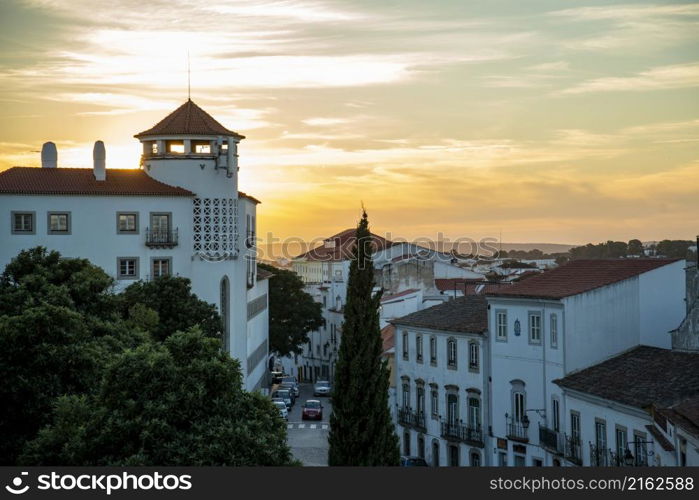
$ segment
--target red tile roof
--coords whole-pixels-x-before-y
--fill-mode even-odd
[[[385,352],[389,350],[395,346],[395,328],[393,325],[389,324],[381,330],[382,346],[382,353],[387,353]]]
[[[349,260],[352,258],[352,252],[356,239],[356,229],[347,229],[327,239],[335,242],[334,248],[326,248],[325,243],[294,258],[296,260],[319,261],[323,262]],[[372,234],[375,250],[391,247],[394,243],[377,235]]]
[[[382,296],[381,301],[382,303],[391,301],[392,300],[412,294],[416,292],[419,292],[419,289],[409,289],[393,294],[387,294]]]
[[[149,136],[182,135],[233,136],[242,139],[244,136],[227,129],[190,99],[149,129],[133,136],[139,138]]]
[[[473,333],[484,333],[488,330],[487,317],[487,303],[484,297],[477,295],[467,295],[407,315],[390,321],[395,325],[402,325],[446,331]]]
[[[94,176],[93,169],[85,168],[50,168],[14,167],[0,173],[0,194],[49,195],[93,195],[150,196],[196,196],[191,192],[182,188],[168,185],[154,179],[141,170],[133,169],[106,169],[106,181],[97,181]]]
[[[243,192],[238,191],[240,192],[238,192],[239,197],[245,198],[255,203],[256,204],[260,204],[261,202],[260,200],[254,197]]]
[[[699,396],[699,353],[678,351],[647,346],[639,346],[631,350],[592,366],[552,381],[561,387],[592,395],[638,408],[647,409],[652,405],[658,408],[675,408],[684,401]],[[699,406],[694,416],[699,416]]]
[[[554,299],[559,299],[582,293],[628,279],[675,262],[680,259],[645,259],[617,259],[575,260],[557,268],[528,278],[509,287],[498,290],[488,294],[492,296],[507,297],[524,297]]]

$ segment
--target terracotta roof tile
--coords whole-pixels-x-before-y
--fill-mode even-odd
[[[482,333],[487,331],[487,302],[483,296],[475,295],[470,295],[450,300],[446,302],[408,315],[391,321],[393,324],[435,329],[439,330],[470,333]]]
[[[419,292],[419,289],[409,289],[393,294],[386,294],[381,297],[381,302],[383,303],[387,302],[409,295],[416,293],[414,292]]]
[[[243,192],[239,191],[238,193],[239,197],[245,198],[255,203],[256,204],[260,204],[261,202],[260,200],[254,197]]]
[[[162,196],[196,196],[191,192],[179,187],[171,186],[155,180],[142,170],[132,169],[106,169],[106,181],[97,181],[94,176],[93,169],[85,168],[50,168],[14,167],[0,173],[0,194],[49,195],[81,195]]]
[[[557,385],[638,408],[646,408],[652,405],[659,408],[672,406],[690,397],[699,396],[699,352],[683,352],[646,346],[639,346],[625,353],[598,364],[571,374],[561,379],[553,380]]]
[[[325,241],[334,241],[334,247],[328,248],[323,244],[294,258],[295,260],[318,261],[324,261],[322,262],[349,260],[352,258],[352,252],[356,239],[356,229],[347,229],[337,234],[332,236]],[[375,245],[375,250],[391,247],[394,243],[372,233],[373,240]]]
[[[659,412],[670,420],[676,425],[682,428],[687,432],[699,439],[699,394],[692,397],[685,399],[679,403],[669,408],[660,409]]]
[[[395,346],[395,327],[390,324],[385,327],[380,332],[382,340],[382,353],[387,353],[385,352],[391,349]]]
[[[147,136],[170,135],[181,135],[234,136],[242,139],[244,136],[227,129],[190,99],[151,128],[135,135],[135,137],[139,138]]]
[[[525,297],[559,299],[582,293],[634,277],[644,273],[675,262],[680,259],[653,259],[641,258],[639,259],[617,259],[575,260],[557,268],[528,278],[511,286],[488,294],[492,296],[511,297]]]

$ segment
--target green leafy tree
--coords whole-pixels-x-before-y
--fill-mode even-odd
[[[130,318],[146,328],[156,340],[163,340],[176,331],[198,326],[206,336],[221,339],[222,333],[222,322],[215,306],[199,299],[192,293],[190,280],[186,278],[165,276],[147,282],[141,281],[134,283],[125,289],[120,297],[122,301],[122,312],[126,318]],[[143,306],[157,313],[158,320],[154,322],[153,318],[144,318]]]
[[[398,439],[395,433],[388,403],[389,371],[385,362],[381,360],[382,346],[380,334],[378,309],[380,304],[380,293],[374,294],[374,269],[372,261],[372,238],[369,231],[367,215],[365,211],[357,227],[357,235],[350,269],[344,317],[342,341],[340,345],[333,390],[333,410],[330,417],[329,452],[329,465],[374,466],[399,465]]]
[[[61,258],[60,254],[38,247],[21,253],[8,264],[0,279],[0,399],[4,406],[0,414],[0,462],[4,465],[14,464],[17,456],[25,442],[35,436],[38,430],[49,422],[54,399],[62,395],[88,392],[95,379],[99,378],[101,367],[117,352],[141,342],[147,337],[129,329],[118,319],[114,298],[110,293],[112,281],[103,271],[86,260]]]
[[[121,466],[292,465],[291,453],[286,443],[286,425],[268,399],[257,393],[248,393],[243,390],[238,362],[222,352],[218,341],[204,335],[197,327],[186,332],[176,332],[161,343],[147,343],[119,354],[106,367],[100,380],[98,389],[94,394],[65,396],[57,401],[53,423],[39,432],[38,437],[26,446],[19,462],[26,465],[117,465]]]
[[[305,292],[303,282],[295,272],[283,270],[261,263],[257,266],[274,274],[269,280],[269,328],[270,350],[281,356],[302,352],[302,346],[308,342],[308,333],[322,327],[324,323],[321,305],[313,300],[312,296]]]
[[[628,242],[628,247],[627,245],[629,255],[644,255],[644,249],[643,245],[641,241],[637,239],[633,239]]]

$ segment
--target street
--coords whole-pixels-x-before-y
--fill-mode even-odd
[[[329,423],[329,417],[332,409],[329,397],[313,397],[313,384],[303,383],[300,386],[300,394],[290,412],[287,427],[288,443],[295,458],[301,461],[304,466],[327,466]],[[301,420],[302,406],[307,399],[318,399],[323,406],[323,421],[309,420]]]

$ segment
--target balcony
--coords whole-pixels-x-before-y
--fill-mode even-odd
[[[565,447],[564,438],[561,433],[540,424],[539,427],[539,439],[540,445],[552,453],[559,455],[564,455]]]
[[[578,465],[582,465],[582,445],[579,436],[573,435],[571,436],[565,435],[565,458],[570,462]]]
[[[510,417],[506,413],[506,421],[507,435],[508,439],[515,440],[513,441],[528,442],[529,441],[528,434],[528,425],[525,426],[523,422]]]
[[[411,427],[417,430],[424,432],[426,431],[426,427],[425,418],[424,412],[418,412],[413,410],[409,407],[403,407],[398,410],[398,422],[405,427]]]
[[[644,448],[637,450],[636,456],[632,453],[630,449],[626,449],[624,453],[615,452],[610,449],[599,447],[590,442],[590,466],[611,466],[615,467],[628,466],[649,466],[649,457],[653,454]]]
[[[441,424],[441,436],[447,440],[458,441],[482,448],[484,445],[482,431],[480,427],[476,427],[476,428],[465,425],[460,421],[453,423],[442,421]]]
[[[153,248],[172,248],[178,245],[178,229],[170,230],[150,230],[150,228],[146,228],[145,235],[146,233],[146,246]]]

